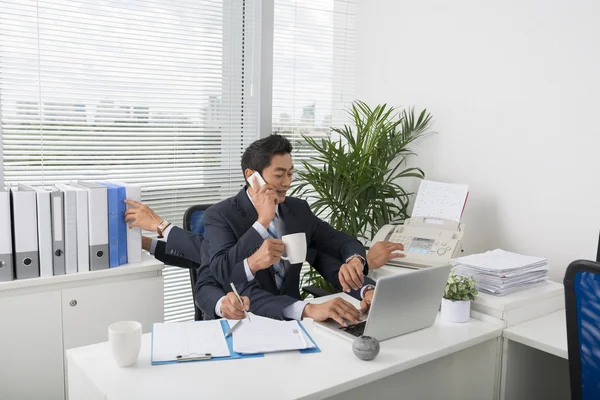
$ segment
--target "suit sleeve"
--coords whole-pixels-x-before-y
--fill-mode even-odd
[[[162,241],[157,241],[156,248],[154,254],[155,258],[167,265],[179,267],[189,269],[194,269],[198,267],[198,263],[181,257],[166,254],[166,242]]]
[[[337,259],[329,254],[321,252],[318,252],[312,264],[316,271],[320,273],[322,277],[340,291],[342,291],[338,273],[342,263]],[[357,290],[352,289],[348,294],[357,299],[362,301],[361,293],[362,287]],[[364,278],[363,287],[366,285],[375,285],[374,281],[367,277]]]
[[[262,244],[264,240],[261,236],[255,229],[251,227],[238,239],[229,225],[226,219],[219,212],[213,208],[209,208],[205,213],[204,217],[205,225],[205,234],[208,244],[208,255],[210,262],[210,270],[219,283],[225,287],[229,286],[231,282],[238,284],[244,284],[248,282],[243,261],[254,253]]]
[[[210,270],[208,263],[199,267],[197,271],[196,287],[192,289],[195,290],[195,298],[196,304],[209,318],[213,319],[220,318],[215,313],[215,306],[220,298],[226,295],[226,292],[215,279]]]
[[[244,285],[239,295],[249,297],[250,301],[250,311],[257,315],[282,320],[286,319],[283,313],[283,310],[290,305],[299,301],[298,299],[285,295],[275,295],[261,288],[260,284],[255,280]]]
[[[309,247],[314,247],[321,253],[326,253],[337,259],[342,263],[349,257],[355,254],[359,254],[366,260],[366,252],[364,246],[356,239],[346,234],[335,229],[312,213],[307,203],[303,202],[307,209],[307,213],[309,220],[309,232],[311,236]]]
[[[175,256],[180,258],[184,258],[200,265],[201,259],[201,249],[203,241],[203,236],[183,229],[176,226],[174,226],[169,233],[164,251],[166,256]]]

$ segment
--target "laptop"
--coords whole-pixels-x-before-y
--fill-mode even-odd
[[[444,292],[445,287],[452,265],[446,265],[416,270],[404,274],[382,277],[377,282],[370,310],[365,321],[346,327],[342,327],[336,322],[332,320],[316,323],[320,326],[344,338],[353,340],[362,335],[370,336],[382,341],[431,326],[435,321]]]

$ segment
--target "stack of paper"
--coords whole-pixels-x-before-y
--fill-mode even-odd
[[[468,185],[464,184],[452,184],[423,180],[422,179],[412,212],[412,217],[430,217],[447,219],[460,222],[462,215],[468,196]]]
[[[298,321],[280,321],[268,318],[257,316],[253,314],[250,323],[247,319],[237,322],[242,325],[236,328],[233,333],[233,348],[235,352],[246,354],[266,353],[284,351],[309,349],[317,347],[305,332]]]
[[[501,296],[538,285],[547,283],[548,264],[546,259],[518,254],[498,249],[454,259],[455,273],[458,275],[475,277],[476,286],[479,291],[495,295]]]
[[[226,357],[231,355],[223,333],[222,326],[219,320],[194,322],[178,323],[153,323],[152,346],[152,362],[156,363],[175,362],[178,357],[184,358],[189,358],[198,357],[206,354],[210,354],[212,358]]]

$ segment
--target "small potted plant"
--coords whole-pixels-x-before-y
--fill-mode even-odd
[[[468,277],[457,275],[452,270],[447,281],[441,307],[441,319],[450,322],[467,322],[470,317],[470,305],[472,301],[478,293],[475,284],[474,276]]]

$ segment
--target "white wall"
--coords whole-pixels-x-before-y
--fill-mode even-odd
[[[561,281],[568,263],[579,258],[594,259],[600,225],[600,128],[596,116],[600,109],[600,24],[600,1],[510,0],[491,2],[471,0],[359,0],[357,23],[357,97],[372,104],[387,102],[394,105],[425,107],[434,115],[436,135],[424,140],[416,150],[419,155],[413,162],[425,170],[428,179],[470,184],[470,194],[463,219],[467,227],[464,247],[469,253],[498,248],[549,258],[552,279]]]

